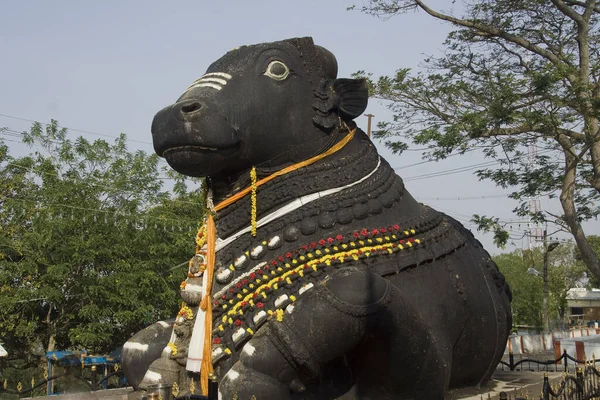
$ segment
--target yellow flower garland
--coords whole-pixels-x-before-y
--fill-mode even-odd
[[[250,172],[251,186],[251,233],[254,238],[257,233],[257,179],[256,168],[253,166]]]
[[[178,315],[184,316],[186,319],[191,320],[193,319],[194,315],[192,309],[187,306],[183,306],[178,313]]]
[[[174,342],[170,342],[166,345],[171,349],[171,354],[173,355],[177,355],[178,351],[178,349]]]

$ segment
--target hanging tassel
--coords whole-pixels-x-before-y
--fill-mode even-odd
[[[212,356],[212,327],[213,323],[212,306],[212,299],[211,295],[213,282],[215,263],[216,229],[213,217],[214,209],[211,191],[207,189],[205,205],[205,221],[199,229],[196,238],[197,249],[196,254],[202,254],[205,258],[204,268],[200,268],[203,272],[202,295],[202,300],[196,314],[196,319],[190,341],[187,364],[186,369],[191,372],[200,372],[200,385],[201,391],[204,395],[208,395],[208,376],[213,373]]]
[[[206,274],[206,286],[205,295],[201,302],[200,307],[205,313],[205,320],[204,329],[205,329],[200,381],[202,394],[208,396],[208,376],[213,373],[212,354],[212,324],[213,320],[212,313],[212,299],[211,295],[215,264],[215,256],[216,234],[215,226],[212,214],[209,210],[207,221],[207,238],[206,269],[203,274]]]
[[[253,237],[256,237],[257,231],[257,176],[255,167],[252,167],[250,172],[251,186],[251,233]]]

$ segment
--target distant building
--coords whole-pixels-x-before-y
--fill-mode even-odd
[[[572,288],[567,293],[567,302],[569,309],[569,319],[582,322],[595,321],[600,321],[600,289],[587,290],[584,288]]]

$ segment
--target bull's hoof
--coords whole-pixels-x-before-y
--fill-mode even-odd
[[[260,399],[287,400],[291,399],[289,387],[271,377],[244,366],[241,362],[237,362],[222,379],[219,386],[219,399],[230,399],[249,400],[253,398]]]

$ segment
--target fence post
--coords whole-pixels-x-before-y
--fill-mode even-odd
[[[92,390],[94,391],[98,388],[96,387],[98,382],[97,381],[96,371],[97,369],[96,365],[92,365],[91,368],[91,378]]]
[[[549,383],[548,374],[546,373],[544,373],[544,379],[542,391],[543,395],[543,400],[550,400],[550,387]]]
[[[509,367],[510,371],[514,371],[514,355],[512,351],[513,350],[509,351]]]
[[[218,378],[216,374],[215,373],[211,373],[210,375],[209,373],[209,378],[208,399],[210,400],[217,400],[218,398]]]
[[[564,371],[567,372],[568,372],[568,360],[567,353],[566,349],[565,349],[562,356],[564,360]]]
[[[584,379],[582,369],[581,367],[577,367],[576,374],[577,383],[576,388],[577,396],[577,400],[583,400],[584,396]]]
[[[52,363],[50,359],[51,358],[48,358],[47,363],[47,371],[48,377],[50,377],[54,376],[53,364]],[[53,381],[49,380],[47,382],[47,395],[49,396],[53,394]]]

